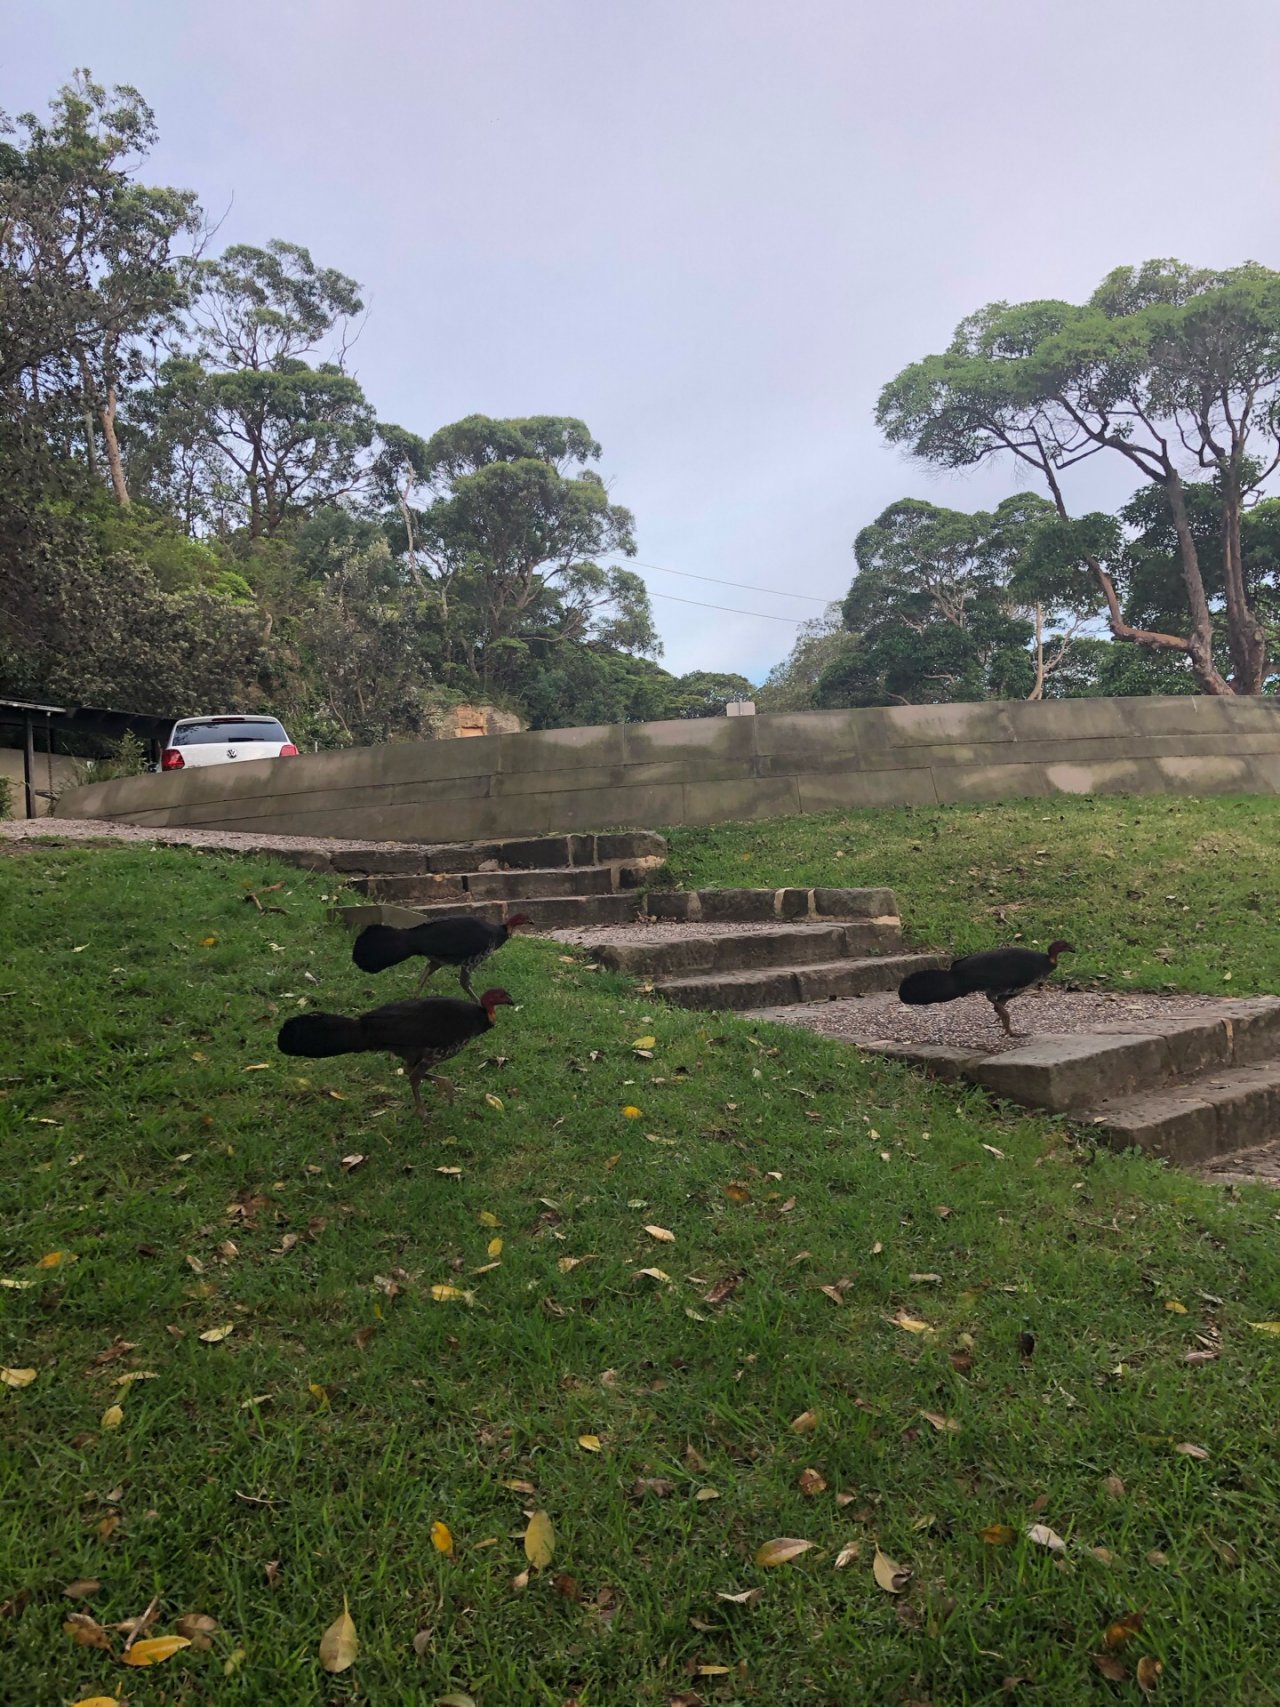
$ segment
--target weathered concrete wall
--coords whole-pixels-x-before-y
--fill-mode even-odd
[[[35,754],[35,788],[43,794],[37,801],[37,816],[45,816],[49,810],[48,792],[55,792],[69,785],[75,773],[75,761],[58,753],[50,756],[38,747]],[[11,815],[15,818],[25,818],[27,814],[22,749],[0,747],[0,777],[8,779]]]
[[[208,825],[239,831],[433,842],[641,825],[703,824],[845,808],[1090,793],[1280,793],[1280,699],[1170,697],[989,704],[804,713],[597,727],[383,746],[126,779],[68,792],[58,802],[59,815],[114,818],[157,827]]]

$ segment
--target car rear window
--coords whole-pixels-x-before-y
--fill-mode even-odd
[[[218,744],[222,745],[252,742],[287,744],[288,738],[281,724],[274,719],[244,719],[227,717],[179,725],[173,732],[173,744],[178,747],[197,744]]]

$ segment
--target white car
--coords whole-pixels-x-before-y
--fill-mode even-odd
[[[159,768],[163,772],[227,763],[298,755],[298,749],[277,719],[266,716],[226,715],[178,720],[175,724],[164,747]]]

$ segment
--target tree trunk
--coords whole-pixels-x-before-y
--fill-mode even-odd
[[[1038,701],[1044,698],[1045,676],[1043,632],[1043,606],[1038,601],[1035,607],[1035,678],[1033,688],[1027,697],[1028,701]]]
[[[1228,643],[1232,664],[1231,687],[1235,693],[1254,695],[1262,693],[1266,677],[1267,641],[1265,632],[1249,603],[1243,572],[1241,530],[1243,503],[1235,470],[1224,470],[1222,509],[1222,548]]]
[[[1197,553],[1187,513],[1182,482],[1176,472],[1171,472],[1163,486],[1177,532],[1180,561],[1191,621],[1186,647],[1197,682],[1203,692],[1216,695],[1231,695],[1235,690],[1214,665],[1212,651],[1212,623]]]
[[[104,436],[104,447],[114,493],[120,507],[128,507],[131,503],[126,481],[115,426],[117,397],[114,385],[108,387],[106,401],[100,408],[99,414]]]

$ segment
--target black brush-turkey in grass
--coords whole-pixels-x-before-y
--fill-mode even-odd
[[[516,914],[503,924],[494,924],[462,914],[427,920],[420,925],[401,928],[380,924],[369,925],[358,935],[353,946],[353,962],[363,971],[374,974],[412,958],[425,958],[429,963],[416,988],[420,989],[441,966],[458,967],[462,986],[475,1001],[470,975],[492,954],[506,943],[510,935],[531,922],[526,914]]]
[[[450,1081],[431,1071],[492,1027],[495,1006],[513,1004],[505,989],[488,989],[475,1003],[453,998],[413,999],[389,1003],[356,1018],[321,1012],[292,1016],[280,1029],[277,1042],[282,1054],[323,1059],[347,1053],[385,1051],[404,1062],[417,1113],[425,1119],[418,1083],[425,1075],[450,1099],[454,1089]]]
[[[990,1000],[1006,1035],[1021,1036],[1012,1029],[1006,1005],[1009,1001],[1044,982],[1055,971],[1059,955],[1076,952],[1070,942],[1055,940],[1045,952],[1019,947],[1007,947],[977,952],[953,961],[949,969],[924,970],[908,975],[898,988],[901,1001],[914,1006],[948,1002],[967,995],[982,993]]]

